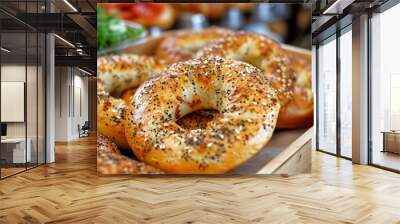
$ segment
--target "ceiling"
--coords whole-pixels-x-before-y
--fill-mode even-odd
[[[325,39],[335,33],[336,31],[341,29],[350,24],[351,24],[353,18],[365,13],[371,12],[378,8],[390,0],[311,0],[313,7],[312,29],[312,33],[313,45]]]
[[[94,73],[96,70],[96,49],[97,45],[96,34],[96,0],[0,0],[0,28],[2,32],[2,45],[11,50],[7,55],[9,60],[18,61],[25,61],[26,54],[29,58],[36,55],[37,47],[36,34],[47,32],[56,34],[62,38],[55,37],[55,43],[56,65],[64,64],[81,67]],[[43,46],[39,44],[39,49]],[[25,45],[27,47],[25,52]]]

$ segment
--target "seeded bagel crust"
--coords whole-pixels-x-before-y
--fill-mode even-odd
[[[308,127],[312,125],[312,121],[313,103],[311,85],[311,62],[291,55],[281,48],[280,44],[260,34],[244,32],[239,32],[213,42],[206,47],[197,52],[196,58],[221,56],[219,57],[229,58],[242,61],[249,63],[263,71],[263,75],[270,81],[272,85],[277,91],[281,106],[280,114],[278,119],[277,128],[297,128]]]
[[[225,173],[242,164],[260,151],[270,139],[274,130],[280,106],[276,93],[266,78],[260,74],[260,70],[246,63],[217,57],[191,60],[174,64],[165,70],[162,75],[147,81],[139,87],[135,94],[132,103],[128,105],[126,121],[126,136],[129,144],[134,153],[140,160],[165,172],[170,173],[192,174],[197,173]],[[218,115],[211,120],[204,129],[197,129],[187,130],[175,123],[178,119],[195,110],[212,109],[219,111]]]
[[[124,124],[125,112],[126,104],[124,100],[120,98],[121,93],[125,90],[137,87],[145,81],[160,74],[164,66],[152,57],[132,55],[122,54],[124,55],[115,55],[98,58],[97,63],[97,122],[98,132],[108,137],[120,147],[125,148],[129,147],[125,137]]]
[[[160,174],[164,172],[151,166],[145,164],[141,162],[127,157],[121,154],[116,144],[106,137],[100,134],[97,138],[97,169],[98,173],[103,174]]]
[[[165,38],[160,44],[156,52],[156,57],[168,63],[174,63],[180,61],[188,60],[192,58],[198,50],[205,46],[209,43],[215,40],[225,36],[233,33],[233,31],[222,28],[213,27],[198,31],[188,30],[180,31]]]

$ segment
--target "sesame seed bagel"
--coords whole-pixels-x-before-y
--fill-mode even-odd
[[[277,91],[280,102],[282,108],[286,106],[292,97],[295,77],[293,72],[287,65],[287,58],[285,58],[284,51],[277,42],[260,34],[247,32],[238,32],[234,34],[218,40],[211,43],[206,47],[198,51],[195,57],[197,58],[206,57],[213,57],[218,56],[246,62],[260,69],[265,75]]]
[[[192,129],[205,129],[207,125],[208,122],[212,121],[212,120],[218,113],[218,111],[212,110],[198,110],[200,111],[195,111],[191,113],[184,116],[178,120],[177,119],[177,124],[181,126],[182,128],[191,130]],[[126,102],[124,103],[131,103],[133,98],[133,96],[137,89],[135,87],[134,89],[130,89],[126,90],[121,94],[121,98]]]
[[[311,85],[311,64],[310,60],[306,61],[300,58],[289,54],[281,48],[278,43],[260,34],[240,32],[214,42],[197,53],[196,57],[200,57],[219,56],[244,61],[253,65],[262,70],[264,74],[278,92],[278,96],[281,104],[281,109],[276,127],[279,128],[298,128],[309,127],[312,125],[313,109],[313,103]]]
[[[121,154],[116,144],[106,137],[102,135],[98,135],[97,140],[97,169],[98,173],[103,174],[159,174],[163,173],[162,171],[146,164],[133,159],[127,157]]]
[[[182,128],[190,130],[195,129],[204,129],[206,128],[208,123],[210,122],[219,114],[218,111],[212,110],[198,110],[200,111],[195,111],[191,113],[184,116],[178,120],[177,119],[177,124],[181,126]]]
[[[145,81],[160,74],[164,66],[151,57],[132,55],[128,55],[115,55],[98,58],[97,63],[97,112],[98,132],[108,137],[120,147],[125,148],[130,148],[125,137],[124,122],[126,104],[124,100],[120,98],[121,93],[125,90],[137,87]]]
[[[189,174],[208,173],[225,173],[237,167],[259,152],[269,141],[274,130],[280,107],[276,92],[265,77],[260,74],[260,70],[246,63],[224,58],[209,58],[195,59],[174,64],[165,70],[162,75],[147,81],[139,87],[134,96],[133,103],[128,105],[126,121],[126,137],[131,148],[138,159],[167,173]],[[207,125],[204,129],[197,129],[187,130],[177,124],[178,119],[194,111],[205,109],[217,110],[218,114]]]
[[[186,30],[178,32],[167,37],[161,42],[156,51],[156,57],[167,62],[168,63],[172,63],[191,59],[197,51],[212,41],[225,36],[233,33],[233,31],[222,28],[212,27],[200,31]]]
[[[290,59],[290,66],[295,72],[296,78],[293,97],[286,107],[282,108],[280,112],[277,124],[277,127],[282,128],[304,128],[312,126],[313,122],[313,98],[312,87],[311,64],[311,57],[306,58],[298,56],[288,52]]]

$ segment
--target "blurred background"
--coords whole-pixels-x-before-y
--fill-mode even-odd
[[[110,21],[110,18],[116,17],[129,24],[131,28],[138,29],[138,32],[133,32],[132,38],[142,39],[146,36],[156,36],[165,31],[180,29],[192,29],[199,30],[211,26],[221,26],[236,30],[243,30],[261,33],[282,43],[293,45],[303,48],[311,49],[311,4],[290,4],[268,3],[160,3],[98,3],[97,15],[98,37],[99,42],[101,42],[101,35],[107,35],[110,31],[103,30],[101,26],[105,26],[106,20]],[[118,24],[113,27],[120,27]],[[103,46],[98,46],[100,50]]]

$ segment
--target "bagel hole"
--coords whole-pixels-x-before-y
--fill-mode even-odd
[[[118,149],[122,155],[123,155],[129,158],[136,160],[138,160],[134,153],[132,152],[134,151],[129,148],[125,149],[127,148],[118,148]]]
[[[184,116],[177,120],[177,124],[184,129],[188,130],[197,129],[205,129],[208,123],[212,121],[219,112],[218,110],[214,110],[208,109],[206,110],[200,110],[192,112]]]

